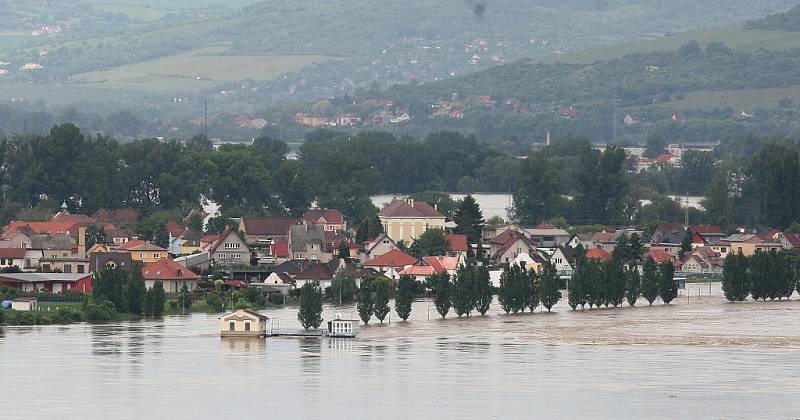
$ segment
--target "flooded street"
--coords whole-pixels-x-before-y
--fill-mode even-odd
[[[645,306],[572,312],[562,301],[552,314],[500,315],[496,303],[487,317],[441,320],[429,301],[414,304],[411,321],[364,327],[355,341],[287,338],[221,340],[218,336],[217,315],[198,314],[161,320],[111,324],[5,328],[0,341],[4,401],[16,401],[20,404],[3,404],[3,418],[236,418],[436,418],[798,418],[800,409],[800,301],[732,304],[724,302],[715,286],[709,296],[707,286],[693,286],[671,306]],[[266,311],[280,320],[282,330],[297,329],[296,307]],[[330,320],[335,312],[356,316],[355,307],[325,308],[324,317]]]

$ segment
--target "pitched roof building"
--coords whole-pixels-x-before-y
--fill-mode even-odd
[[[190,290],[196,288],[200,276],[185,267],[169,259],[163,259],[152,263],[145,264],[142,269],[142,276],[145,281],[145,287],[149,289],[154,285],[155,281],[162,281],[164,289],[167,293],[178,293],[184,285]]]
[[[410,198],[405,200],[396,200],[392,202],[377,215],[383,225],[384,230],[390,238],[396,242],[402,240],[409,244],[418,238],[429,229],[439,229],[444,230],[446,217],[435,208],[424,202],[418,202]]]

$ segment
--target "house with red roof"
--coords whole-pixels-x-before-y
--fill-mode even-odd
[[[432,256],[428,257],[423,257],[419,259],[412,265],[407,266],[397,274],[400,276],[410,276],[419,281],[424,281],[426,277],[436,274],[446,273],[452,276],[456,274],[458,268],[465,265],[465,261],[463,257],[437,256]]]
[[[167,293],[178,293],[185,285],[189,290],[196,289],[200,276],[176,262],[168,259],[160,259],[158,261],[144,264],[142,268],[142,276],[145,282],[145,288],[152,288],[156,281],[162,281],[164,289]]]
[[[398,249],[394,249],[386,253],[364,263],[363,266],[366,268],[372,268],[382,272],[387,272],[391,270],[398,272],[402,271],[405,267],[416,263],[417,259]]]
[[[587,251],[586,254],[587,259],[591,259],[604,261],[612,259],[612,255],[608,252],[601,248],[594,248]]]
[[[384,230],[391,239],[396,242],[403,240],[407,245],[411,243],[429,229],[437,229],[444,230],[446,218],[436,208],[427,203],[416,201],[411,198],[404,200],[395,200],[379,212],[378,216],[383,226]]]
[[[498,264],[509,263],[515,259],[519,254],[523,253],[528,254],[536,249],[536,244],[521,233],[514,230],[507,230],[488,242],[489,246],[490,257]]]
[[[469,246],[468,239],[467,235],[459,234],[446,234],[445,239],[449,245],[448,255],[453,256],[461,255],[466,258],[469,250]]]
[[[243,232],[245,242],[249,245],[258,245],[256,244],[268,245],[273,242],[289,242],[289,233],[292,225],[302,224],[302,219],[291,217],[242,217],[239,227],[239,231]]]
[[[0,269],[7,268],[15,267],[22,269],[26,268],[25,259],[27,250],[23,248],[0,248]]]
[[[677,259],[674,255],[667,251],[660,249],[655,249],[651,248],[643,254],[643,260],[647,259],[648,257],[653,258],[656,264],[662,264],[666,262],[671,262],[674,264],[678,263]]]
[[[100,209],[91,216],[91,219],[96,223],[105,223],[112,224],[118,227],[129,227],[136,223],[140,216],[139,210],[129,209],[116,209],[112,210],[104,209]]]
[[[800,248],[800,233],[786,232],[782,232],[778,235],[778,239],[782,244],[784,249],[789,249]]]
[[[345,231],[347,228],[345,218],[341,211],[334,209],[312,209],[305,212],[303,216],[303,223],[307,225],[322,225],[325,232],[330,232]]]

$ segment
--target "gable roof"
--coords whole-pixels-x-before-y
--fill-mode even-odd
[[[800,233],[797,233],[787,232],[783,234],[784,238],[794,247],[800,247]]]
[[[74,233],[72,228],[76,224],[73,222],[37,222],[15,221],[11,221],[6,230],[10,232],[24,228],[28,228],[35,233],[50,234],[54,235],[57,234],[77,234],[77,228]]]
[[[325,232],[322,225],[313,225],[309,226],[305,225],[292,225],[289,232],[290,239],[289,237],[290,246],[293,251],[301,251],[306,250],[307,245],[310,244],[322,245],[326,243]]]
[[[693,233],[708,234],[722,234],[721,228],[719,226],[707,225],[694,225],[689,227]]]
[[[213,244],[210,249],[211,253],[215,252],[220,245],[220,244],[224,243],[227,238],[231,235],[235,235],[244,244],[244,240],[239,236],[239,232],[229,227],[226,227],[224,231],[220,234],[218,238]],[[249,247],[248,249],[245,243],[245,248],[241,251],[249,252]]]
[[[0,248],[0,258],[11,259],[22,259],[25,257],[27,250],[23,248]]]
[[[298,224],[301,220],[299,218],[285,217],[246,217],[242,219],[244,231],[246,235],[264,236],[275,235],[288,235],[290,230],[290,226]]]
[[[173,220],[169,220],[165,227],[167,231],[173,238],[177,238],[182,236],[186,229]]]
[[[140,214],[138,210],[127,208],[117,209],[112,210],[104,209],[100,209],[90,217],[96,222],[104,222],[118,224],[131,224],[138,220]]]
[[[130,240],[124,244],[119,247],[120,250],[131,251],[161,251],[166,252],[167,250],[158,246],[142,240]]]
[[[338,267],[338,260],[333,260],[327,263],[316,262],[310,265],[295,276],[295,280],[328,280],[333,278]]]
[[[199,279],[199,276],[187,268],[169,259],[161,259],[156,262],[145,264],[142,269],[142,277],[146,280],[166,280],[168,281],[195,280]]]
[[[609,252],[606,251],[601,248],[594,248],[586,251],[586,256],[588,259],[605,260],[610,260],[612,256]]]
[[[451,250],[458,252],[467,252],[469,248],[467,235],[457,234],[448,234],[444,236],[448,243]]]
[[[90,223],[94,221],[88,216],[81,214],[72,214],[67,211],[61,211],[52,216],[51,222],[64,223],[69,223],[73,224],[78,223]]]
[[[243,316],[252,318],[260,320],[267,320],[270,318],[267,316],[259,313],[249,309],[240,309],[236,311],[231,313],[229,313],[224,315],[218,318],[224,320],[233,317],[239,318]]]
[[[643,260],[650,256],[654,260],[656,264],[659,264],[670,261],[673,261],[673,256],[668,252],[663,250],[657,249],[650,249],[643,254]]]
[[[342,224],[344,221],[344,217],[341,211],[334,209],[312,209],[305,212],[302,219],[308,224],[326,223],[333,224]]]
[[[364,267],[394,267],[398,268],[413,264],[417,261],[415,258],[405,253],[399,249],[395,249],[364,263]]]
[[[410,199],[408,200],[396,200],[391,203],[379,213],[379,217],[396,218],[444,218],[446,217],[429,204],[425,202],[421,202]]]
[[[36,234],[31,237],[31,242],[30,249],[53,250],[72,250],[72,240],[70,236],[65,234],[53,235]]]

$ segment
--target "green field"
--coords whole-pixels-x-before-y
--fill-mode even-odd
[[[0,54],[13,50],[23,45],[27,41],[32,41],[34,38],[28,34],[20,32],[0,32]]]
[[[686,93],[685,98],[681,100],[675,100],[667,103],[651,105],[646,108],[681,109],[697,109],[732,108],[738,111],[746,111],[751,112],[758,108],[773,108],[777,106],[780,99],[786,97],[791,99],[796,103],[800,103],[800,85],[786,88],[709,91],[697,91]],[[635,111],[642,108],[632,107],[622,111]]]
[[[603,47],[574,52],[549,58],[546,62],[559,62],[580,64],[622,57],[629,54],[646,52],[676,50],[681,46],[694,39],[703,44],[710,42],[722,42],[732,49],[754,50],[764,48],[773,50],[795,48],[800,47],[800,32],[771,31],[759,30],[746,30],[739,26],[730,26],[711,30],[685,33],[657,39],[609,47]]]
[[[170,13],[178,13],[186,11],[195,11],[201,7],[213,7],[221,9],[236,9],[259,2],[256,0],[152,0],[145,2],[138,0],[85,0],[85,2],[92,5],[95,9],[111,13],[121,13],[126,15],[130,18],[147,22],[157,20]]]
[[[207,48],[149,61],[115,67],[110,69],[77,74],[70,78],[74,81],[92,82],[96,86],[106,86],[110,88],[132,89],[153,92],[184,90],[198,90],[210,88],[221,81],[232,81],[245,79],[268,80],[280,74],[298,70],[305,65],[329,60],[332,58],[318,55],[221,55],[223,48]]]

